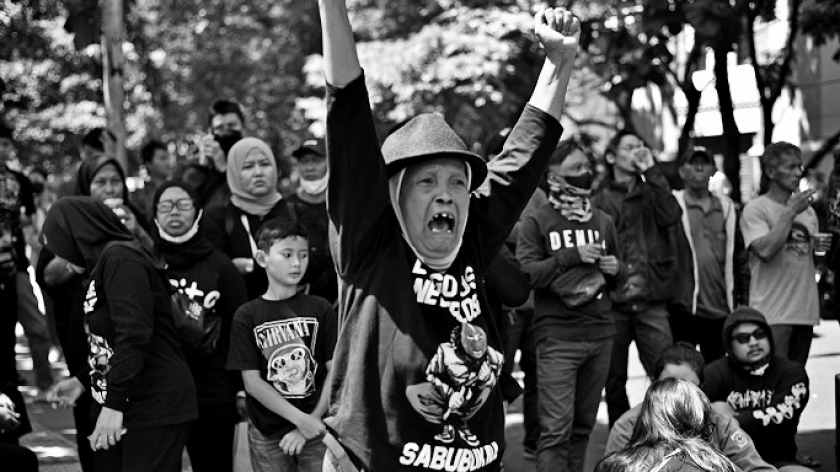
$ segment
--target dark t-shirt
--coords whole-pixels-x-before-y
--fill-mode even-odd
[[[146,257],[127,247],[116,245],[105,250],[99,261],[86,291],[84,305],[85,320],[90,348],[88,359],[94,418],[102,406],[124,412],[124,424],[126,428],[151,428],[188,422],[198,417],[195,385],[179,345],[172,317],[169,291],[163,276]],[[86,370],[75,374],[81,380],[88,374]]]
[[[243,305],[235,314],[231,334],[231,344],[227,368],[231,370],[259,370],[260,376],[297,409],[305,413],[311,413],[318,403],[326,375],[326,363],[332,360],[337,334],[336,315],[329,302],[319,297],[299,294],[289,299],[274,301],[258,298]],[[264,436],[278,439],[295,428],[294,424],[273,412],[248,394],[247,405],[251,421]]]
[[[15,248],[18,270],[25,270],[28,265],[25,253],[26,243],[23,236],[21,214],[31,217],[35,214],[36,210],[31,182],[22,173],[10,170],[0,163],[0,221],[9,221],[11,231],[15,239]]]
[[[331,249],[339,275],[341,335],[336,347],[330,413],[325,422],[341,444],[368,471],[405,471],[440,470],[446,467],[473,471],[498,469],[504,449],[504,421],[502,389],[498,388],[503,364],[500,330],[505,322],[490,313],[483,279],[489,265],[494,259],[536,187],[562,131],[556,119],[528,105],[507,140],[504,150],[489,166],[490,170],[504,168],[496,177],[508,181],[506,186],[491,181],[487,197],[471,197],[468,220],[459,254],[446,272],[435,272],[419,261],[405,242],[388,196],[388,176],[383,161],[362,75],[342,89],[330,88],[328,98],[328,155],[330,170],[328,209],[331,221]],[[454,327],[467,327],[467,336],[453,336]]]

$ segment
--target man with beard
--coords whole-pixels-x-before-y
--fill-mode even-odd
[[[717,360],[706,367],[704,391],[712,402],[716,412],[733,416],[748,435],[752,438],[759,453],[763,459],[783,472],[808,471],[797,462],[797,447],[795,439],[800,417],[808,401],[809,378],[802,365],[774,354],[773,332],[762,314],[753,308],[742,306],[729,315],[724,326],[724,345],[727,350],[727,357]]]
[[[243,111],[237,103],[226,100],[218,100],[209,108],[209,117],[210,133],[201,138],[199,144],[199,158],[197,162],[191,162],[183,171],[181,179],[192,186],[198,191],[201,204],[203,208],[208,209],[215,205],[223,205],[229,200],[230,191],[226,183],[226,167],[227,155],[232,146],[243,137],[244,117]]]

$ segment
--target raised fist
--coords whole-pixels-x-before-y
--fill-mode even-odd
[[[578,48],[580,33],[580,22],[571,12],[561,8],[547,8],[539,11],[535,18],[535,32],[549,59],[562,61],[573,60]]]

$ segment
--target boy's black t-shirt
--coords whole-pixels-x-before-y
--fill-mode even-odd
[[[239,307],[234,317],[231,333],[230,351],[227,368],[231,370],[259,370],[261,377],[294,406],[304,413],[311,413],[318,403],[326,375],[326,363],[332,360],[337,334],[336,315],[329,302],[319,297],[299,294],[289,299],[271,302],[260,297]],[[278,439],[295,428],[294,424],[274,412],[249,395],[246,401],[251,421],[264,436]]]

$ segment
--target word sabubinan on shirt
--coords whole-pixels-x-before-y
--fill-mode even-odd
[[[435,470],[465,472],[478,470],[490,464],[498,458],[499,446],[495,441],[488,445],[469,449],[425,444],[421,445],[413,442],[407,443],[403,446],[402,455],[399,460],[402,465]]]

